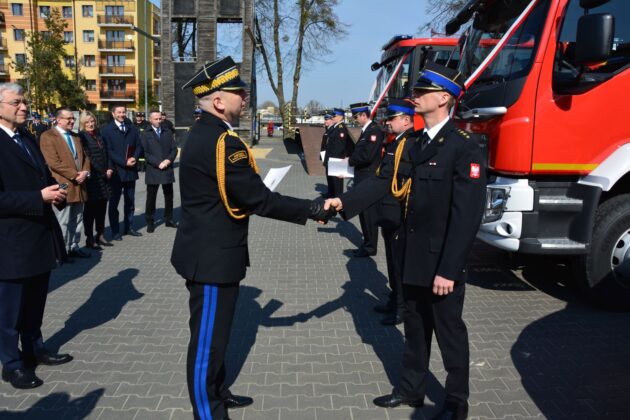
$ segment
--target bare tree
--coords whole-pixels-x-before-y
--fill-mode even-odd
[[[299,93],[299,82],[304,70],[304,63],[321,61],[331,52],[329,46],[332,40],[339,39],[347,34],[346,25],[340,21],[334,10],[341,0],[259,0],[256,7],[257,15],[255,27],[256,35],[259,46],[258,51],[262,57],[263,64],[272,89],[278,100],[279,108],[286,126],[290,126],[289,113],[285,111],[290,107],[293,115],[297,114],[297,104]],[[291,101],[287,102],[284,83],[285,69],[293,66]]]
[[[427,29],[431,30],[431,34],[444,35],[445,30],[444,27],[445,23],[455,15],[469,0],[428,0],[427,8],[426,9],[427,15],[431,16],[431,20],[423,25],[422,29]]]

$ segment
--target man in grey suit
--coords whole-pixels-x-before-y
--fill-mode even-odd
[[[159,186],[162,185],[165,201],[165,210],[164,214],[165,226],[174,228],[178,226],[173,220],[173,185],[175,181],[174,172],[172,165],[177,155],[177,149],[173,135],[171,131],[161,126],[161,113],[157,111],[152,111],[149,116],[151,127],[141,133],[140,137],[146,163],[146,171],[145,182],[147,186],[147,193],[145,214],[147,225],[147,232],[152,233],[155,229],[155,215],[156,199]]]

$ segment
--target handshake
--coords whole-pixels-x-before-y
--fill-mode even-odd
[[[340,211],[342,210],[341,200],[338,198],[329,199],[325,200],[319,198],[311,201],[310,208],[310,213],[309,218],[318,222],[321,224],[325,224]]]

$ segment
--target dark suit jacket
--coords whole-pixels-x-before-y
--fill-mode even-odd
[[[375,172],[379,165],[381,158],[381,150],[383,146],[384,134],[379,125],[372,121],[366,128],[359,138],[355,146],[354,151],[350,157],[349,164],[355,168],[355,182],[358,183],[369,177]]]
[[[177,155],[177,149],[172,132],[163,128],[159,137],[152,127],[141,133],[140,137],[145,159],[147,164],[146,168],[145,183],[149,185],[171,184],[175,182],[174,170],[172,164],[163,170],[159,169],[159,165],[163,160],[168,159],[173,163]]]
[[[249,261],[249,255],[247,241],[249,217],[236,220],[229,215],[220,197],[217,180],[216,151],[218,137],[229,129],[227,125],[217,117],[204,112],[199,120],[192,126],[185,146],[181,153],[179,174],[181,197],[181,219],[177,232],[171,258],[171,262],[179,274],[187,280],[204,283],[236,283],[244,278]],[[225,141],[225,174],[227,195],[231,206],[258,215],[305,225],[310,210],[310,201],[283,196],[268,189],[263,183],[261,178],[249,165],[247,147],[236,137],[228,135]]]
[[[410,137],[405,144],[398,173],[401,179],[412,178],[412,192],[401,232],[405,246],[404,253],[403,282],[407,284],[430,287],[436,274],[461,283],[466,280],[466,262],[480,224],[485,204],[486,186],[485,161],[479,144],[466,133],[457,129],[452,121],[448,121],[426,148],[421,151],[420,142]],[[373,176],[341,196],[345,217],[352,217],[391,192],[392,160],[384,160],[378,175]],[[417,138],[422,137],[420,132],[413,135]]]
[[[138,175],[137,164],[132,167],[126,167],[127,157],[134,157],[137,161],[142,155],[142,149],[138,129],[126,118],[125,123],[126,130],[123,134],[114,120],[101,129],[101,137],[107,146],[110,162],[110,169],[114,170],[114,177],[118,177],[121,182],[126,182],[138,180]]]
[[[0,131],[0,279],[26,279],[52,270],[56,265],[56,260],[63,258],[64,247],[59,226],[51,206],[43,202],[40,189],[56,184],[33,137],[24,130],[20,132],[21,138],[28,147],[36,162],[35,164],[4,131]]]
[[[342,159],[350,156],[354,150],[355,145],[344,123],[342,122],[332,127],[327,132],[326,152],[324,160],[324,164],[327,168],[329,158],[337,158]]]

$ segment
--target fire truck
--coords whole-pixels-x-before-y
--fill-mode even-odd
[[[630,103],[624,96],[630,88],[630,2],[626,0],[470,0],[446,26],[447,34],[462,31],[459,69],[465,77],[465,90],[458,103],[454,117],[460,126],[478,134],[487,148],[489,176],[485,214],[478,236],[482,241],[505,250],[525,253],[569,256],[580,288],[597,301],[612,306],[628,307],[630,303]]]
[[[417,74],[427,61],[432,61],[455,68],[459,61],[459,54],[456,48],[458,44],[457,38],[414,38],[409,35],[397,35],[392,38],[382,47],[383,51],[379,62],[375,62],[371,67],[373,71],[378,71],[375,82],[369,97],[369,102],[372,108],[371,119],[380,121],[385,111],[384,105],[388,99],[395,98],[399,99],[411,97],[411,90]],[[423,122],[420,116],[416,115],[414,122],[415,128],[422,128]]]

